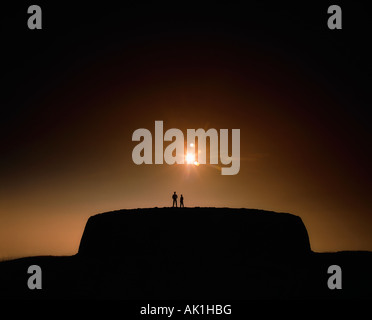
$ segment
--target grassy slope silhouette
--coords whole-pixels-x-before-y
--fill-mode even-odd
[[[69,257],[28,257],[0,263],[0,298],[101,298],[150,299],[239,299],[264,298],[372,298],[372,252],[360,252],[316,253],[312,252],[306,228],[300,218],[292,214],[249,209],[211,208],[152,208],[148,209],[122,210],[95,215],[89,218],[82,237],[78,253]],[[32,264],[38,264],[43,270],[43,290],[29,290],[27,286],[27,268]],[[332,263],[342,267],[343,290],[330,290],[327,286],[327,269]]]

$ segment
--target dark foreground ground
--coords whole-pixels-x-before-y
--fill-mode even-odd
[[[372,252],[352,252],[318,253],[312,252],[306,228],[300,218],[291,214],[245,209],[213,208],[188,208],[182,209],[155,208],[151,209],[122,210],[96,215],[89,219],[85,228],[77,255],[61,257],[48,256],[23,258],[0,263],[0,298],[110,298],[133,299],[207,299],[304,298],[322,298],[326,299],[349,298],[372,298]],[[30,265],[39,265],[42,270],[42,290],[29,290],[27,284],[28,277],[27,270]],[[327,272],[329,265],[339,265],[342,270],[342,290],[330,290],[326,284],[330,276]]]

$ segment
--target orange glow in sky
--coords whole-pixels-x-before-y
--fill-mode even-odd
[[[196,10],[195,15],[176,18],[183,13],[162,12],[162,17],[133,4],[139,10],[132,16],[129,10],[104,13],[103,21],[94,26],[94,15],[85,13],[86,8],[65,28],[65,11],[55,9],[46,30],[29,32],[24,22],[3,37],[4,65],[1,72],[6,87],[2,88],[0,138],[0,258],[34,255],[68,255],[76,253],[87,219],[94,214],[121,209],[172,206],[172,193],[183,194],[185,207],[217,207],[250,208],[292,213],[301,217],[308,230],[312,251],[372,250],[372,215],[371,211],[372,169],[371,128],[366,111],[371,104],[370,85],[370,52],[361,29],[330,32],[325,22],[317,27],[310,23],[299,23],[294,14],[289,14],[287,19],[282,16],[282,3],[277,10],[266,10],[261,1],[255,10],[240,11],[233,5],[229,16],[223,4],[221,15],[214,15],[209,10],[203,15]],[[198,140],[183,155],[186,164],[155,164],[155,154],[151,154],[154,165],[135,165],[131,154],[138,141],[132,141],[132,133],[139,128],[153,128],[156,120],[163,120],[165,131],[174,127],[185,133],[191,128],[240,130],[240,169],[237,175],[221,175],[222,164],[210,165],[210,152],[204,165],[197,150]],[[173,142],[164,140],[164,149]],[[152,130],[152,150],[156,149]],[[14,25],[9,14],[9,25]]]

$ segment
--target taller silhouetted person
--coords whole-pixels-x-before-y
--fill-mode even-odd
[[[173,203],[173,207],[176,206],[177,208],[177,199],[178,197],[175,191],[173,195],[172,194]]]
[[[180,208],[183,207],[184,207],[183,199],[184,199],[182,194],[181,193],[180,200]]]

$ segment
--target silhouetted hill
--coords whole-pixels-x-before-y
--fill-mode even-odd
[[[96,215],[89,218],[80,243],[79,254],[91,256],[154,255],[158,256],[191,254],[203,257],[216,256],[253,256],[283,254],[292,257],[310,253],[310,245],[306,228],[299,217],[285,213],[278,213],[260,210],[246,209],[212,208],[155,208],[150,209],[122,210]]]
[[[29,257],[0,263],[0,297],[17,298],[111,298],[136,299],[240,299],[265,298],[372,298],[372,252],[315,253],[311,251],[307,232],[301,218],[290,214],[248,209],[210,208],[153,208],[149,209],[121,210],[96,215],[89,218],[82,237],[78,254],[70,257]],[[38,264],[43,270],[43,290],[29,290],[27,286],[27,268],[32,264]],[[330,290],[327,286],[327,268],[333,264],[341,265],[343,277],[343,290]]]

